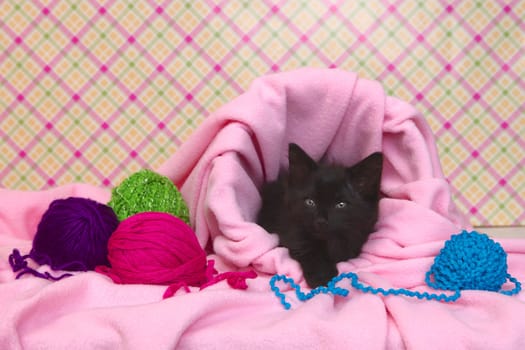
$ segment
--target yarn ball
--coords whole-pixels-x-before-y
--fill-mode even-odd
[[[189,285],[198,285],[206,281],[206,254],[200,246],[193,230],[181,219],[168,213],[158,212],[143,212],[131,216],[121,222],[111,237],[108,243],[108,257],[111,267],[97,267],[96,271],[109,276],[115,283],[128,284],[155,284],[166,285],[176,283],[185,283]]]
[[[258,275],[253,271],[237,271],[218,274],[214,267],[214,260],[206,260],[206,253],[201,247],[192,229],[181,219],[168,213],[158,212],[144,212],[133,215],[122,221],[108,242],[108,255],[111,267],[103,266],[96,267],[96,271],[110,277],[115,283],[128,284],[146,284],[169,285],[162,298],[172,297],[178,289],[182,287],[189,291],[188,286],[194,286],[202,289],[226,279],[230,287],[237,289],[247,289],[246,278],[254,278]]]
[[[509,276],[507,272],[507,255],[500,244],[491,239],[485,234],[463,231],[462,233],[454,235],[446,242],[439,255],[437,255],[432,266],[426,275],[426,283],[430,286],[437,289],[452,290],[480,290],[499,291]]]
[[[41,265],[49,265],[53,270],[82,271],[93,270],[97,265],[108,264],[107,253],[107,245],[110,236],[117,227],[119,222],[114,212],[110,207],[92,200],[84,198],[70,197],[70,198],[54,200],[43,215],[37,227],[30,253],[24,256],[20,255],[19,251],[15,249],[8,259],[14,272],[20,272],[17,278],[26,273],[31,273],[38,277],[56,280],[71,274],[63,275],[57,278],[47,272],[43,274],[29,267],[25,259],[30,258]]]
[[[189,213],[188,208],[180,192],[171,180],[166,177],[147,169],[145,169],[133,174],[112,190],[111,201],[107,204],[111,206],[121,221],[135,214],[143,212],[160,212],[169,213],[181,218],[184,222],[189,223]]]

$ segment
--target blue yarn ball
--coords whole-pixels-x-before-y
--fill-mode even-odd
[[[453,236],[446,242],[439,255],[435,258],[434,263],[426,275],[426,283],[433,288],[447,290],[478,290],[499,291],[508,278],[507,267],[507,256],[501,245],[490,238],[485,234],[481,234],[475,231],[471,232],[464,231],[461,233]]]

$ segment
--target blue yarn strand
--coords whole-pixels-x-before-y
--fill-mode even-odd
[[[460,297],[460,293],[458,289],[454,294],[449,296],[445,294],[431,294],[427,292],[421,292],[413,291],[401,288],[397,289],[392,288],[388,289],[380,288],[376,288],[369,286],[364,285],[360,282],[359,282],[357,274],[349,272],[351,273],[343,273],[337,277],[337,281],[346,278],[351,280],[351,286],[356,289],[362,292],[367,293],[371,293],[375,295],[380,294],[384,296],[395,295],[403,295],[411,297],[416,297],[419,299],[435,300],[439,300],[447,302],[451,302],[456,300]]]
[[[291,278],[287,277],[284,275],[274,275],[270,281],[270,285],[271,289],[278,298],[285,309],[291,309],[291,304],[286,301],[286,297],[276,285],[277,282],[282,281],[284,284],[288,284],[295,292],[297,299],[301,301],[307,301],[311,299],[315,296],[319,294],[326,294],[331,293],[337,295],[348,296],[348,290],[335,291],[331,291],[329,287],[321,286],[313,289],[307,293],[302,292],[301,287]]]
[[[429,271],[425,275],[425,281],[428,286],[437,290],[447,290],[455,293],[447,295],[443,293],[439,294],[424,292],[413,291],[401,288],[397,289],[392,288],[388,289],[374,287],[365,285],[360,282],[357,274],[350,272],[337,275],[325,286],[318,287],[306,293],[302,292],[301,288],[294,280],[283,275],[276,275],[271,278],[270,283],[271,289],[279,299],[285,309],[291,309],[291,304],[286,301],[286,297],[275,284],[280,281],[288,285],[294,290],[298,300],[307,301],[319,294],[331,294],[346,297],[350,291],[337,285],[343,280],[348,280],[351,287],[364,293],[387,296],[391,295],[412,297],[422,300],[434,300],[444,302],[453,302],[459,299],[461,295],[461,290],[483,290],[497,292],[510,296],[521,292],[521,284],[518,280],[507,273],[507,256],[500,244],[492,240],[485,234],[481,234],[475,231],[469,232],[463,230],[460,234],[452,235],[438,255]],[[514,284],[514,288],[510,290],[501,290],[502,286],[507,281]]]
[[[521,290],[521,284],[517,279],[513,277],[509,274],[507,274],[507,278],[510,282],[514,283],[515,287],[511,290],[504,290],[498,291],[502,294],[510,296],[518,294]]]
[[[343,273],[335,277],[328,283],[326,287],[323,286],[313,289],[307,293],[302,292],[301,287],[291,278],[281,275],[275,275],[271,278],[270,283],[271,289],[278,298],[283,306],[287,310],[291,308],[291,304],[286,301],[286,296],[276,284],[277,282],[281,281],[285,284],[288,284],[295,292],[297,299],[302,302],[307,301],[319,294],[331,294],[345,297],[349,295],[349,291],[336,285],[344,279],[350,280],[350,285],[355,289],[365,293],[370,293],[375,295],[380,294],[384,296],[395,295],[404,295],[410,297],[415,297],[419,299],[434,300],[448,302],[456,301],[460,296],[460,290],[456,290],[454,294],[450,295],[443,294],[433,294],[426,292],[420,292],[403,289],[395,289],[391,288],[387,290],[383,288],[376,288],[364,285],[358,280],[357,274],[349,272],[350,273]]]

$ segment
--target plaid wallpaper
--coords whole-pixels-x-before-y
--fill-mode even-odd
[[[525,1],[434,1],[313,1],[148,1],[70,1],[40,0],[30,1],[0,0],[0,186],[15,189],[41,189],[72,182],[84,182],[110,187],[140,168],[158,166],[183,143],[208,114],[246,89],[255,77],[272,72],[288,70],[302,66],[335,67],[356,71],[363,77],[381,80],[388,93],[413,103],[426,117],[436,135],[443,168],[454,189],[455,199],[460,209],[469,214],[473,224],[496,225],[525,225]]]

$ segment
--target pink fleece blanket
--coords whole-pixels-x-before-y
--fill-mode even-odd
[[[15,281],[6,259],[14,246],[28,252],[39,218],[53,199],[76,195],[108,202],[109,191],[86,185],[72,185],[39,192],[0,191],[0,349],[206,349],[210,348],[233,349],[311,348],[322,349],[525,349],[525,295],[510,296],[485,291],[465,291],[456,303],[417,300],[400,296],[380,296],[351,291],[348,298],[320,295],[305,303],[299,302],[288,292],[292,308],[286,312],[267,284],[274,273],[285,274],[304,284],[299,266],[278,243],[277,237],[253,223],[260,203],[258,188],[263,181],[276,178],[280,166],[285,164],[288,142],[298,143],[315,158],[327,157],[340,163],[351,164],[372,152],[381,150],[385,156],[379,224],[358,258],[338,264],[340,272],[357,272],[361,280],[376,287],[398,287],[422,291],[429,290],[424,283],[425,274],[447,238],[469,226],[452,204],[449,186],[442,174],[431,131],[420,114],[409,104],[388,96],[377,82],[357,78],[353,73],[336,70],[304,69],[260,78],[254,82],[249,90],[208,117],[186,144],[158,170],[174,180],[188,202],[197,236],[202,246],[211,249],[220,271],[251,267],[258,271],[259,278],[247,281],[250,288],[243,291],[233,290],[224,282],[201,291],[179,292],[172,298],[161,300],[165,287],[148,285],[116,285],[108,278],[94,272],[80,273],[55,283],[28,276]],[[508,255],[508,272],[520,280],[525,280],[525,240],[499,240]]]

